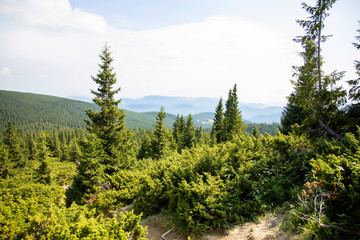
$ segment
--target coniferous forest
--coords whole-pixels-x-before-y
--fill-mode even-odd
[[[216,108],[212,129],[195,128],[192,115],[185,116],[177,115],[172,125],[166,125],[167,111],[162,107],[156,115],[153,129],[129,129],[125,124],[126,113],[118,107],[121,100],[116,99],[121,88],[113,88],[117,80],[110,48],[107,44],[101,49],[98,72],[92,78],[98,89],[92,90],[94,106],[90,104],[83,114],[84,123],[75,121],[70,123],[65,110],[59,110],[57,123],[34,117],[39,123],[28,125],[25,118],[20,122],[7,121],[0,138],[0,238],[5,239],[146,239],[147,231],[140,223],[141,219],[160,213],[169,219],[171,225],[186,236],[196,239],[206,232],[218,229],[228,229],[236,225],[250,221],[281,208],[286,210],[288,216],[282,228],[292,232],[301,239],[360,239],[360,62],[354,59],[355,71],[359,78],[345,82],[344,72],[338,71],[327,73],[323,71],[324,58],[321,54],[323,43],[330,37],[323,34],[334,0],[318,0],[313,7],[303,2],[303,8],[308,14],[307,20],[297,20],[305,35],[293,39],[303,48],[299,55],[303,61],[302,65],[293,67],[293,90],[284,109],[279,130],[275,133],[265,134],[267,126],[246,124],[238,106],[237,84],[230,86],[226,100],[221,98]],[[354,51],[360,50],[360,36],[354,36]],[[130,205],[131,211],[121,210]]]

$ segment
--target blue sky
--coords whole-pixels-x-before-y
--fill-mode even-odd
[[[303,32],[294,19],[305,19],[307,15],[301,7],[301,1],[293,0],[256,0],[252,1],[232,0],[132,0],[16,0],[0,0],[0,89],[48,94],[65,97],[80,97],[91,98],[90,89],[97,88],[90,78],[97,73],[99,60],[98,55],[103,45],[108,41],[115,60],[113,65],[117,74],[118,84],[122,89],[119,98],[131,97],[136,98],[148,95],[182,96],[189,97],[225,97],[228,91],[234,83],[238,84],[239,101],[283,105],[291,91],[292,66],[302,64],[297,52],[301,50],[291,39]],[[359,22],[360,0],[340,0],[335,3],[325,24],[325,32],[334,35],[323,47],[323,54],[326,62],[324,68],[328,74],[335,69],[348,71],[343,81],[355,78],[353,60],[360,60],[360,54],[350,43],[355,41],[356,29],[360,29]],[[313,5],[314,0],[305,2]]]

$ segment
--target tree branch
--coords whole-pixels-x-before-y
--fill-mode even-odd
[[[321,120],[323,119],[319,119],[318,122],[321,127],[328,133],[332,136],[339,140],[342,140],[343,138],[343,136],[342,136],[336,132],[328,126]]]

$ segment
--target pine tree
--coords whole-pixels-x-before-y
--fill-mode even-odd
[[[344,72],[334,72],[329,75],[324,75],[322,68],[321,44],[326,41],[329,36],[322,35],[322,31],[324,27],[325,18],[329,15],[327,11],[331,9],[336,0],[317,0],[316,6],[312,7],[303,2],[302,6],[310,15],[309,20],[300,20],[296,21],[305,29],[305,35],[293,39],[301,44],[305,51],[300,54],[304,61],[304,66],[292,67],[295,71],[294,76],[298,78],[292,82],[295,90],[289,98],[289,101],[303,109],[303,111],[307,116],[302,125],[310,127],[316,124],[332,136],[339,139],[343,138],[329,126],[336,121],[338,106],[344,103],[346,92],[340,87],[336,87],[336,83],[343,77]]]
[[[165,155],[165,154],[169,148],[169,144],[170,144],[168,137],[168,133],[165,124],[166,113],[165,112],[164,107],[161,107],[161,108],[156,117],[156,122],[153,133],[151,143],[152,152],[152,156],[157,159],[158,159]]]
[[[195,136],[197,145],[198,144],[203,144],[205,143],[205,139],[203,130],[202,126],[198,127],[197,127],[195,131]]]
[[[20,168],[25,166],[25,158],[22,152],[21,147],[20,141],[21,141],[14,126],[11,121],[9,121],[4,133],[3,142],[7,147],[9,156],[9,161],[10,159],[12,168]]]
[[[39,135],[38,140],[37,147],[37,152],[36,157],[40,164],[39,168],[36,170],[37,178],[39,182],[47,184],[51,183],[52,179],[51,172],[50,163],[51,153],[49,149],[48,145],[46,141],[47,137],[45,132],[43,130]]]
[[[184,126],[183,117],[181,114],[181,118],[179,114],[177,114],[175,121],[173,125],[173,136],[176,142],[178,143],[180,141],[182,130],[183,132]]]
[[[294,124],[298,124],[300,126],[304,120],[306,116],[303,112],[302,108],[301,108],[293,103],[292,102],[288,102],[286,106],[284,108],[282,112],[281,119],[281,125],[280,130],[283,134],[287,134],[291,132],[292,131],[292,127]]]
[[[221,97],[215,111],[215,113],[214,120],[212,128],[211,135],[215,142],[218,143],[224,141],[223,130],[223,115],[224,113],[222,101],[223,101]]]
[[[99,86],[97,91],[91,91],[95,96],[92,101],[100,107],[100,112],[89,110],[85,111],[90,120],[86,120],[88,132],[95,134],[101,140],[102,146],[107,156],[102,163],[107,166],[107,172],[110,173],[117,170],[115,169],[126,164],[126,158],[132,154],[132,145],[130,141],[131,133],[125,127],[125,113],[117,107],[121,100],[114,100],[114,96],[120,91],[121,88],[113,89],[113,85],[116,84],[116,75],[113,71],[113,67],[111,65],[113,59],[110,55],[109,47],[105,45],[101,54],[100,53],[101,64],[99,64],[100,69],[96,77],[91,77]]]
[[[52,149],[54,153],[54,157],[57,157],[58,159],[62,159],[62,155],[61,146],[59,139],[58,132],[55,128],[53,131],[52,138],[52,145],[53,149]]]
[[[68,155],[69,153],[69,160],[76,163],[80,162],[80,161],[82,154],[82,153],[78,144],[79,139],[75,138],[70,141],[70,145],[69,147],[70,149]]]
[[[235,84],[232,90],[230,89],[229,91],[228,98],[225,105],[226,109],[224,114],[223,127],[223,132],[224,140],[227,141],[232,140],[234,136],[244,132],[244,122],[243,124],[241,113],[238,107],[239,101],[238,103],[237,90],[237,85]]]
[[[186,148],[191,148],[195,142],[195,129],[193,125],[193,122],[191,114],[189,114],[187,118],[186,125],[183,134],[183,147]]]
[[[104,175],[103,171],[104,167],[101,163],[106,154],[103,148],[102,140],[98,138],[96,134],[92,133],[89,133],[82,143],[83,145],[84,151],[83,155],[77,163],[77,173],[74,177],[71,187],[67,190],[66,195],[67,196],[66,201],[67,206],[70,206],[74,201],[78,204],[85,204],[88,199],[94,194],[100,191],[101,187],[104,182]]]
[[[137,155],[137,159],[141,159],[151,157],[152,152],[151,147],[151,138],[149,134],[145,133],[141,141],[139,150]]]
[[[183,115],[179,116],[181,115],[178,114],[175,121],[173,125],[173,129],[172,134],[173,132],[173,137],[177,145],[178,152],[181,152],[181,148],[182,150],[184,147],[183,138],[184,140],[183,133],[184,135],[185,125],[185,121]]]
[[[252,130],[251,135],[256,138],[258,138],[260,135],[259,130],[257,125],[255,124]]]
[[[27,141],[28,157],[29,160],[34,160],[36,157],[36,150],[37,148],[36,143],[32,134],[29,134]]]
[[[6,145],[1,143],[0,146],[0,177],[4,179],[5,179],[12,174],[11,173],[13,167],[9,157],[9,153],[8,149]]]

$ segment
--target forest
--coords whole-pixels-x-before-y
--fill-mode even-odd
[[[305,35],[293,39],[304,49],[299,54],[303,61],[302,65],[293,67],[293,90],[284,109],[278,131],[272,134],[267,133],[266,126],[245,124],[238,106],[237,83],[230,87],[226,101],[221,98],[215,110],[212,128],[208,130],[194,126],[193,116],[177,115],[171,126],[166,124],[166,109],[161,108],[156,115],[153,129],[130,129],[126,126],[124,110],[117,108],[121,100],[115,100],[121,88],[113,88],[117,81],[109,46],[105,45],[99,55],[100,59],[98,72],[92,78],[99,88],[92,91],[94,105],[88,104],[83,114],[84,125],[77,120],[71,123],[66,115],[59,117],[60,123],[50,124],[40,117],[36,118],[37,123],[27,127],[26,117],[20,117],[21,121],[7,121],[0,137],[0,238],[5,239],[146,239],[147,229],[140,224],[142,218],[158,214],[168,217],[175,228],[190,239],[201,239],[201,234],[218,229],[228,229],[238,224],[254,220],[266,213],[285,207],[288,216],[284,228],[295,233],[302,239],[360,239],[360,62],[354,59],[355,71],[359,78],[347,81],[349,91],[341,81],[346,73],[335,71],[328,73],[323,72],[324,59],[321,54],[323,43],[330,37],[323,35],[326,18],[336,0],[318,0],[314,6],[303,3],[303,8],[309,15],[307,20],[297,20]],[[354,50],[360,50],[360,36],[355,36]],[[122,207],[132,205],[131,211],[121,211]]]

